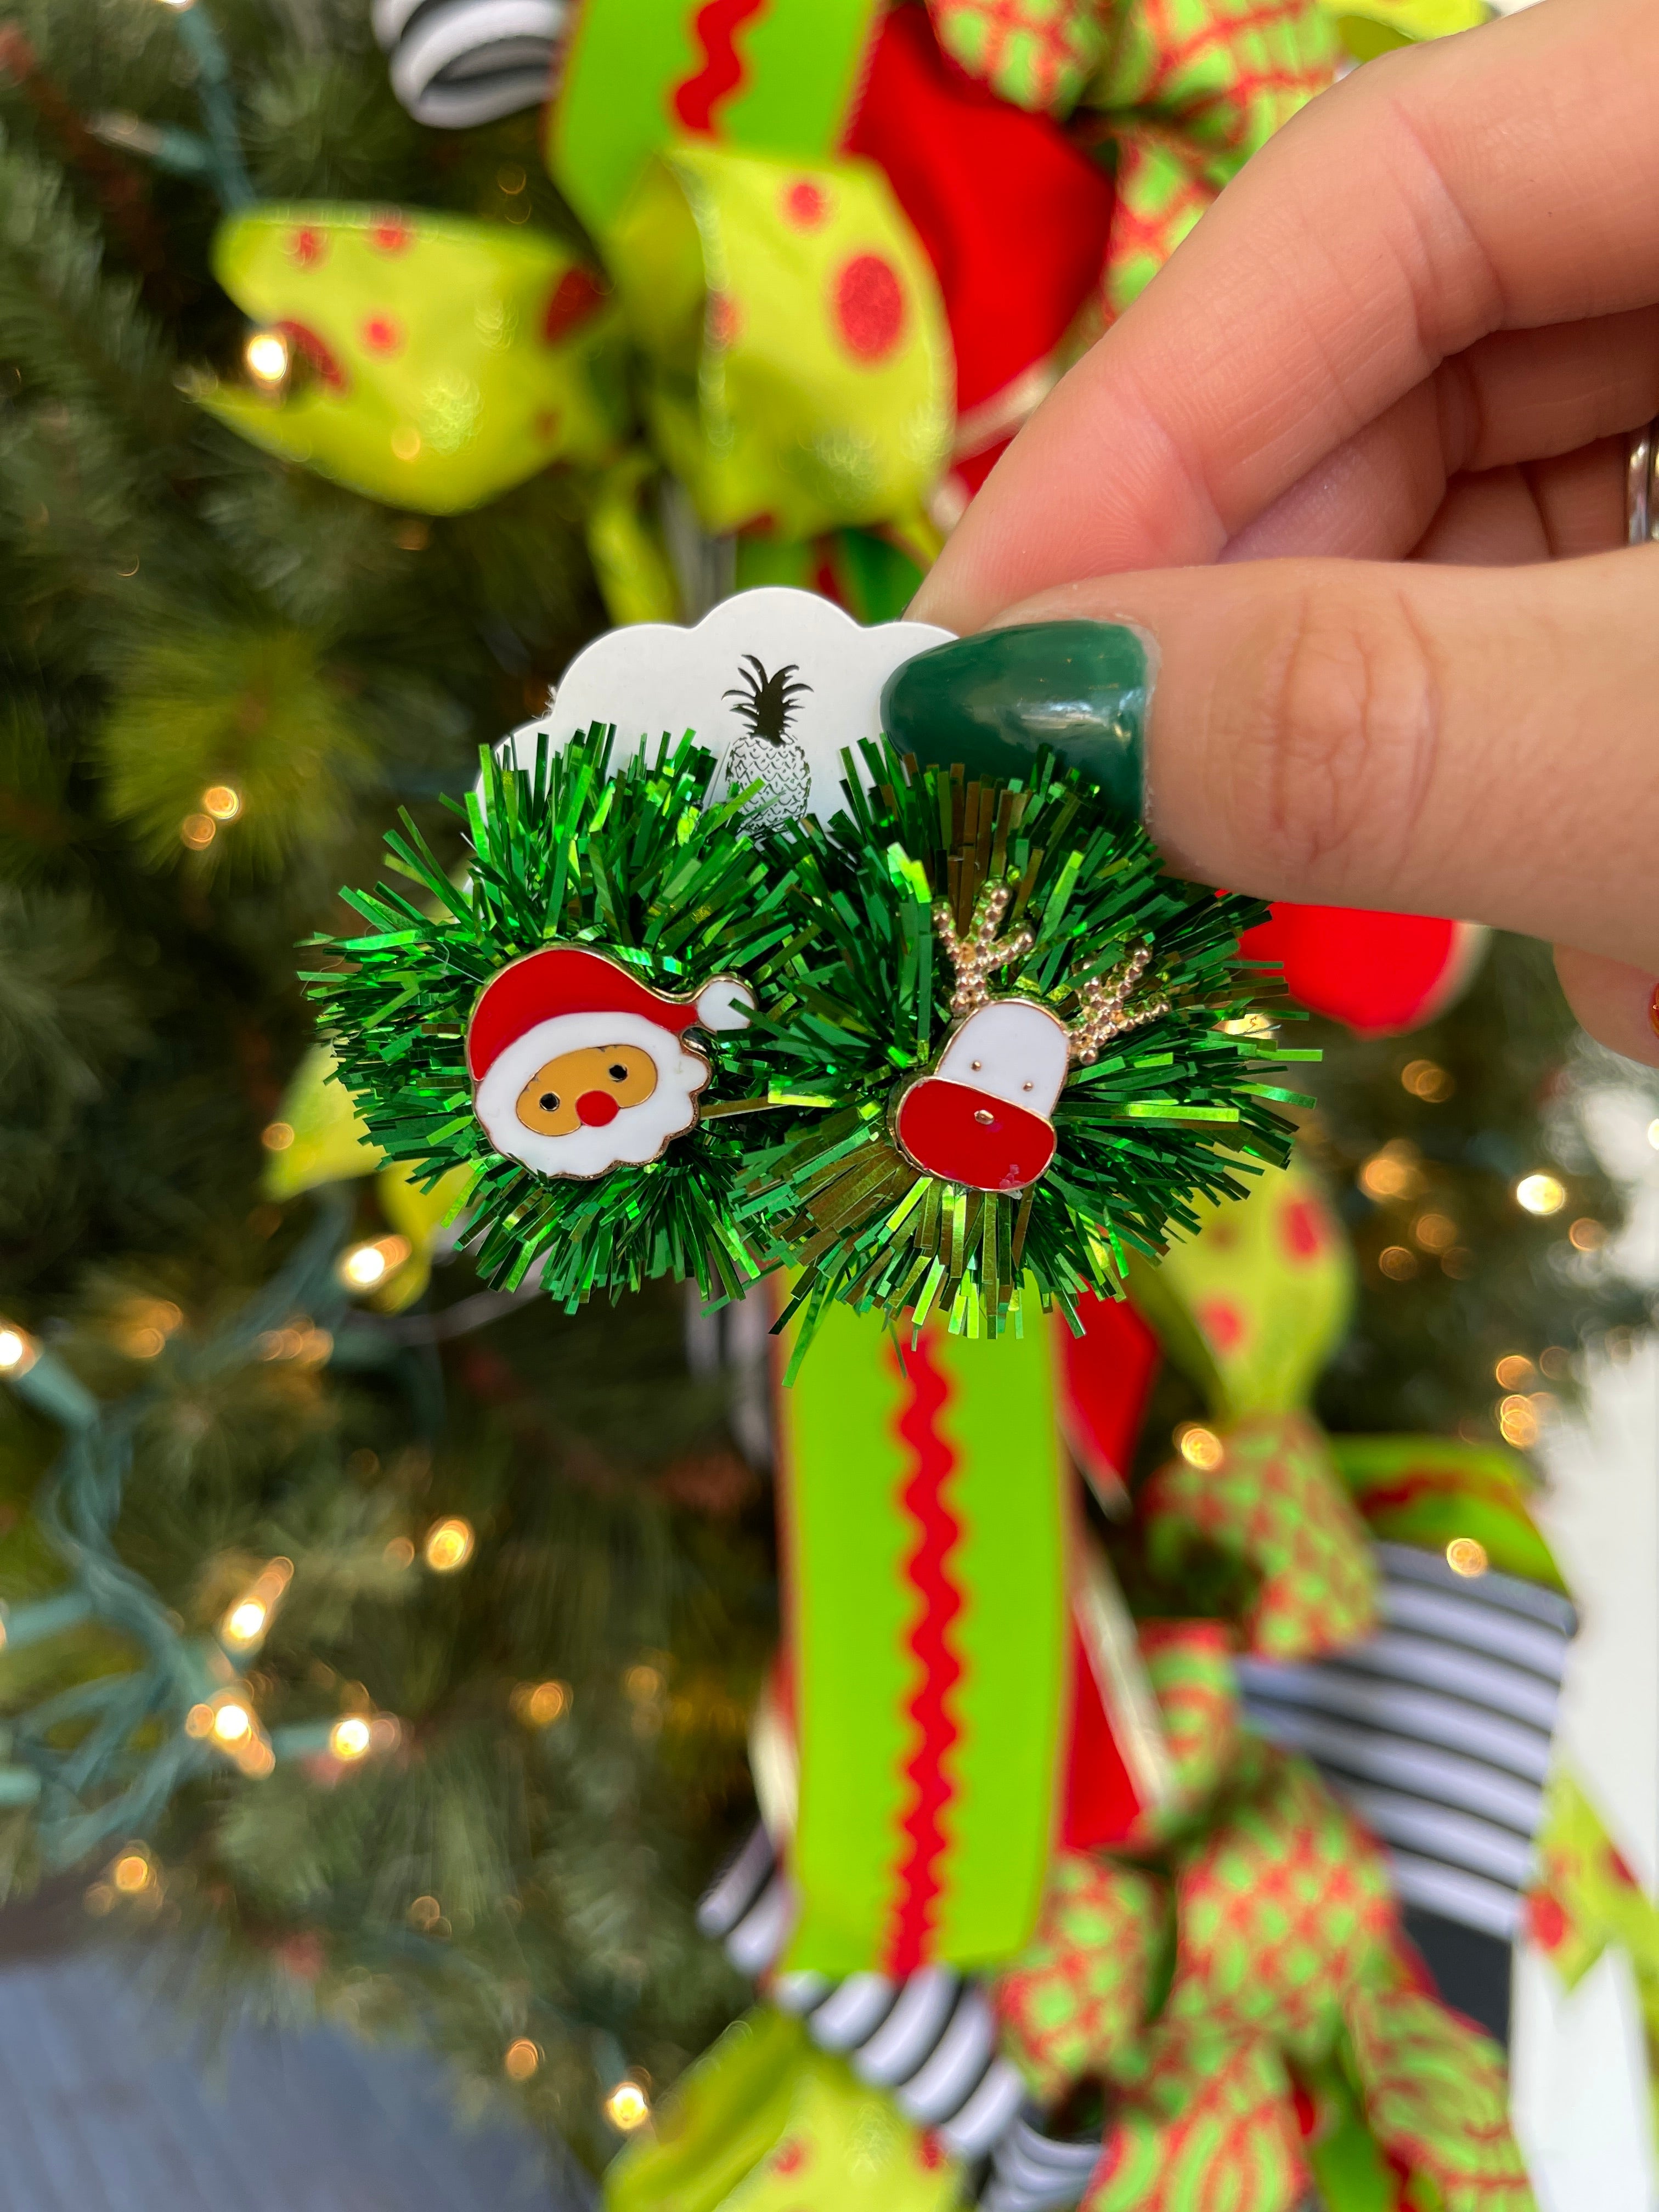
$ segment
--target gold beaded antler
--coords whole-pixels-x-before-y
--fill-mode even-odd
[[[1103,1044],[1170,1011],[1168,998],[1152,992],[1137,1000],[1133,994],[1152,958],[1152,948],[1142,942],[1116,967],[1079,988],[1080,1010],[1070,1024],[1071,1057],[1081,1066],[1093,1063]]]
[[[941,901],[933,908],[933,927],[951,963],[957,980],[951,1002],[951,1013],[961,1018],[989,1002],[991,972],[1023,957],[1036,942],[1031,931],[1024,928],[1007,939],[998,941],[997,935],[1012,895],[1011,888],[1006,885],[985,888],[976,901],[968,938],[958,938],[950,903]]]
[[[932,913],[935,931],[951,963],[957,981],[950,1004],[952,1015],[963,1019],[991,1001],[991,975],[1029,953],[1036,939],[1028,927],[1002,939],[998,934],[1013,895],[1007,885],[983,889],[975,902],[968,937],[957,936],[950,903],[939,901]],[[1152,958],[1152,947],[1141,942],[1116,967],[1079,987],[1079,1010],[1068,1024],[1071,1058],[1082,1066],[1093,1063],[1103,1044],[1170,1012],[1170,1000],[1155,990],[1138,998],[1135,994]]]

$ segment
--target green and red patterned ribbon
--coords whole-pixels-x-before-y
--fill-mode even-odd
[[[677,138],[704,138],[741,150],[809,162],[835,155],[878,9],[873,0],[590,0],[579,11],[557,96],[550,112],[545,151],[550,172],[592,230],[604,237],[649,158]]]
[[[930,1330],[904,1351],[873,1322],[838,1308],[822,1328],[799,1377],[782,1396],[781,1425],[793,1691],[800,1759],[799,1814],[790,1860],[801,1909],[787,1963],[834,1975],[874,1968],[897,1975],[933,1960],[969,1966],[1017,1952],[1034,1924],[1048,1863],[1067,1691],[1066,1472],[1054,1417],[1053,1345],[1046,1326],[1024,1337],[975,1341]]]

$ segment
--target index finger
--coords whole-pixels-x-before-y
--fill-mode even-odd
[[[1659,13],[1650,0],[1550,0],[1550,3],[1457,38],[1373,61],[1315,101],[1249,162],[1136,305],[1064,379],[993,472],[917,597],[917,617],[968,630],[1032,592],[1091,574],[1208,561],[1283,494],[1451,357],[1488,334],[1620,313],[1659,300],[1659,144],[1650,88],[1659,78]]]

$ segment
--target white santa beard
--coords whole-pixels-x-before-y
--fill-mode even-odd
[[[500,1054],[477,1086],[473,1105],[478,1119],[498,1151],[549,1176],[593,1179],[620,1164],[642,1164],[655,1158],[671,1139],[693,1126],[696,1118],[696,1098],[710,1077],[709,1065],[700,1053],[684,1048],[673,1031],[638,1014],[571,1013],[541,1022]],[[635,1045],[649,1055],[657,1071],[657,1088],[648,1099],[620,1108],[614,1120],[603,1126],[583,1126],[564,1135],[550,1135],[528,1128],[518,1117],[515,1105],[525,1087],[547,1061],[574,1050],[615,1044]]]

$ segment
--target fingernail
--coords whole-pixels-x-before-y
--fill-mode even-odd
[[[883,690],[884,730],[897,751],[938,767],[959,762],[972,775],[1004,780],[1028,775],[1034,754],[1044,745],[1095,779],[1109,803],[1139,820],[1144,811],[1145,732],[1156,666],[1155,648],[1143,633],[1126,625],[1083,620],[1066,620],[989,629],[924,652],[899,666]]]
[[[1656,1035],[1659,1036],[1659,985],[1656,985],[1650,998],[1649,1006],[1649,1021]]]

